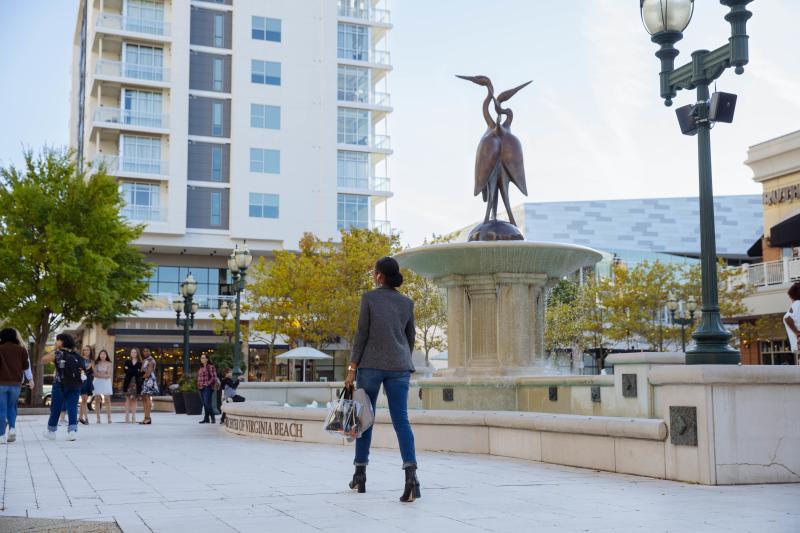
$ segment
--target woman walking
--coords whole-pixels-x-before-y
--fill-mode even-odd
[[[23,347],[17,331],[11,328],[7,328],[0,331],[0,444],[16,441],[15,425],[17,413],[17,405],[23,374],[29,372],[30,366],[27,351]],[[28,382],[32,389],[30,378]],[[6,424],[9,428],[6,434]]]
[[[94,376],[94,349],[89,345],[85,345],[81,351],[81,356],[88,364],[84,379],[81,388],[80,394],[79,417],[79,422],[85,425],[89,425],[87,405],[89,396],[93,394],[94,388],[93,384]]]
[[[139,350],[133,347],[130,351],[130,358],[124,364],[124,370],[123,393],[125,396],[125,423],[136,423],[137,399],[141,392],[142,384],[142,363],[140,359]]]
[[[144,408],[144,420],[139,424],[146,425],[152,424],[151,423],[152,397],[159,394],[159,390],[156,378],[156,362],[149,348],[145,346],[143,353],[144,360],[142,369],[143,381],[141,394]]]
[[[212,402],[212,392],[214,388],[218,386],[219,382],[214,365],[211,362],[206,354],[201,354],[201,367],[198,372],[197,382],[203,405],[204,411],[204,418],[198,423],[215,423],[215,417]]]
[[[101,349],[98,353],[94,365],[94,390],[95,398],[99,400],[99,404],[95,405],[96,420],[98,424],[101,422],[101,408],[105,404],[107,415],[107,422],[112,424],[111,409],[112,385],[112,377],[113,367],[108,353],[105,349]]]
[[[357,331],[351,355],[345,386],[352,387],[354,381],[366,392],[370,399],[374,411],[381,384],[386,392],[391,419],[397,436],[405,473],[405,486],[400,501],[411,502],[420,497],[420,485],[416,475],[417,467],[413,433],[408,419],[407,402],[411,374],[414,370],[411,357],[415,341],[414,302],[396,290],[404,282],[397,261],[389,256],[376,261],[373,276],[377,289],[367,292],[362,297]],[[372,432],[371,426],[356,440],[354,465],[356,470],[349,487],[365,493],[366,475]]]
[[[783,318],[784,323],[790,343],[790,348],[794,355],[797,364],[800,364],[800,282],[796,282],[788,289],[788,295],[791,301],[790,307]]]

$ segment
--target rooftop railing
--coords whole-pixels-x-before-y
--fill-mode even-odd
[[[164,114],[149,113],[145,112],[100,106],[95,110],[94,121],[102,123],[126,125],[155,128],[168,128],[168,115]]]
[[[161,36],[169,36],[170,32],[170,26],[162,20],[156,20],[146,19],[139,17],[130,17],[112,13],[101,13],[97,21],[97,27],[102,29],[126,31]]]
[[[169,69],[162,66],[142,65],[110,60],[101,60],[97,62],[95,73],[97,75],[124,78],[148,81],[165,82],[169,81]]]

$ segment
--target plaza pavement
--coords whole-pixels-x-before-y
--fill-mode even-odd
[[[20,531],[20,521],[8,517],[56,518],[116,523],[126,532],[356,532],[391,533],[401,531],[470,532],[474,531],[531,532],[710,532],[797,533],[800,529],[800,485],[700,486],[480,455],[421,453],[418,457],[423,498],[412,504],[399,503],[403,477],[397,450],[374,450],[368,470],[367,494],[358,495],[346,487],[352,472],[352,448],[260,440],[226,434],[219,426],[198,425],[198,417],[155,412],[152,426],[122,424],[81,426],[77,442],[65,442],[65,427],[60,427],[57,442],[43,439],[45,416],[26,416],[18,418],[18,441],[0,448],[1,495],[0,531]]]

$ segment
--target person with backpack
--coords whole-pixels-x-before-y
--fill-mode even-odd
[[[54,355],[55,374],[52,387],[50,413],[47,429],[44,434],[45,438],[55,441],[59,416],[63,405],[65,405],[68,417],[68,427],[67,440],[73,441],[77,438],[78,420],[78,402],[82,385],[82,373],[86,373],[91,363],[75,351],[76,343],[72,335],[65,333],[57,334]]]

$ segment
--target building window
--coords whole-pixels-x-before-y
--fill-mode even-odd
[[[251,104],[251,127],[257,128],[276,129],[276,130],[280,129],[280,107],[276,106],[256,104]]]
[[[126,77],[155,81],[163,81],[163,49],[159,48],[129,43],[124,43],[124,61],[123,70]]]
[[[223,136],[223,102],[212,102],[212,123],[211,136]]]
[[[148,137],[128,135],[122,135],[120,146],[120,169],[125,172],[129,172],[147,174],[163,174],[161,171],[161,139],[154,137]]]
[[[152,295],[164,295],[166,302],[171,302],[174,296],[180,295],[180,283],[191,272],[197,284],[194,300],[202,308],[218,309],[219,305],[220,295],[229,293],[229,286],[232,281],[227,269],[199,267],[186,267],[159,265],[152,270],[150,276],[147,280],[149,287],[148,292]]]
[[[358,188],[368,188],[369,180],[369,154],[364,152],[338,151],[337,156],[337,182],[339,187]]]
[[[251,148],[250,151],[250,171],[253,172],[280,174],[280,151],[278,150]]]
[[[224,47],[224,14],[214,14],[214,47]]]
[[[365,229],[369,227],[369,196],[345,194],[337,194],[337,225],[338,229],[361,228]]]
[[[365,110],[361,110],[345,108],[338,108],[337,133],[337,142],[341,144],[350,144],[362,146],[367,146],[369,137],[369,112]]]
[[[162,94],[157,92],[123,89],[123,122],[127,124],[150,127],[162,127]]]
[[[797,356],[791,350],[788,339],[779,339],[781,340],[763,341],[759,342],[762,364],[767,365],[797,365]]]
[[[281,20],[263,17],[253,16],[252,19],[252,39],[271,41],[274,42],[281,42]]]
[[[224,60],[221,58],[214,58],[212,66],[212,73],[213,77],[212,84],[213,90],[218,91],[223,91],[223,72]]]
[[[128,31],[141,32],[159,35],[163,35],[164,31],[164,7],[163,0],[126,0],[126,16],[124,19],[124,29]]]
[[[221,192],[214,191],[210,193],[211,206],[210,213],[210,225],[215,226],[221,225],[221,210],[222,196]]]
[[[365,103],[369,103],[370,86],[369,79],[369,69],[363,67],[359,67],[344,65],[338,65],[337,95],[338,101]]]
[[[272,194],[250,193],[249,196],[249,216],[257,218],[279,218],[279,195]]]
[[[281,86],[281,64],[278,62],[256,60],[252,60],[251,65],[251,81],[255,83]]]
[[[368,28],[365,26],[343,23],[338,23],[337,58],[353,60],[366,61],[369,59],[369,41]]]
[[[160,186],[155,184],[128,182],[123,182],[121,188],[124,204],[125,204],[121,211],[122,216],[130,220],[143,221],[156,221],[161,220],[160,203]]]
[[[215,145],[211,147],[211,181],[222,181],[222,146]]]

